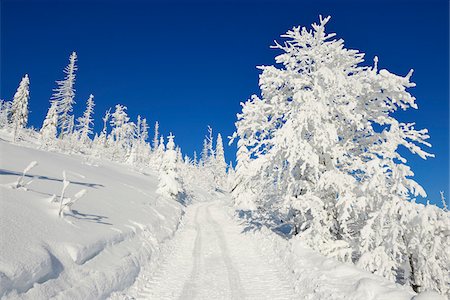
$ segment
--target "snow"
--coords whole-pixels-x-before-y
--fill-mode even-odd
[[[132,283],[139,272],[141,265],[148,261],[157,245],[172,236],[178,225],[182,212],[182,206],[174,201],[160,200],[155,192],[157,184],[157,174],[141,174],[115,163],[99,161],[97,167],[87,165],[81,157],[48,152],[17,146],[1,141],[0,178],[0,233],[0,298],[10,299],[21,298],[27,299],[70,298],[81,299],[86,297],[90,299],[103,298],[114,290],[123,289]],[[67,179],[71,182],[66,191],[67,197],[72,197],[84,188],[88,193],[72,206],[73,213],[66,212],[64,217],[58,217],[59,203],[51,203],[52,195],[56,194],[58,200],[62,187],[62,170],[67,170]],[[36,177],[26,190],[10,188],[31,160],[40,163],[26,175],[27,179]]]
[[[33,149],[31,144],[13,145],[2,139],[0,143],[1,158],[0,163],[0,232],[0,298],[7,299],[194,299],[410,299],[444,299],[436,293],[428,292],[417,295],[408,287],[395,284],[384,278],[324,256],[307,247],[303,240],[294,237],[289,240],[235,211],[230,194],[193,187],[190,192],[193,201],[187,207],[157,194],[158,173],[150,168],[138,172],[130,166],[102,160],[87,164],[85,156],[69,155]],[[60,217],[58,201],[63,184],[63,170],[69,183],[65,195],[72,199],[84,189],[88,192]],[[33,161],[39,162],[25,174],[25,183],[33,179],[26,189],[12,187],[23,171]]]

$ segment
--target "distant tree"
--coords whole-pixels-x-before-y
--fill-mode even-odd
[[[46,147],[50,146],[54,143],[57,136],[58,116],[57,107],[57,103],[53,102],[50,107],[48,111],[45,119],[43,123],[42,127],[40,131],[41,139],[41,146]]]
[[[215,156],[215,174],[217,183],[222,187],[224,186],[225,182],[227,165],[225,159],[223,144],[222,137],[220,133],[219,133],[217,137],[216,143]]]
[[[193,154],[193,158],[192,162],[194,166],[198,166],[198,160],[197,153],[195,150]]]
[[[171,133],[168,137],[168,141],[167,145],[160,170],[159,182],[157,192],[164,197],[171,198],[175,200],[180,200],[179,197],[184,191],[179,174],[177,168],[177,153],[175,150],[174,136]]]
[[[155,123],[154,132],[153,143],[152,147],[153,145],[153,149],[155,152],[158,148],[159,144],[159,139],[158,141],[159,137],[158,138],[159,134],[159,124],[157,120]]]
[[[87,100],[86,109],[82,117],[80,117],[76,120],[78,121],[77,128],[79,134],[79,138],[82,143],[86,143],[90,140],[89,137],[93,132],[92,125],[93,127],[93,120],[92,116],[94,112],[94,96],[91,94]]]
[[[12,106],[12,101],[0,100],[0,128],[3,128],[8,126],[10,122]]]
[[[60,137],[63,137],[67,135],[72,133],[73,127],[72,119],[71,114],[73,106],[75,103],[74,99],[75,97],[75,90],[74,86],[75,82],[75,73],[77,70],[76,62],[77,56],[75,52],[72,52],[69,59],[69,63],[64,70],[65,76],[64,80],[56,81],[57,86],[51,99],[53,102],[57,103],[58,112],[59,118],[58,116],[60,131]]]
[[[21,130],[26,127],[28,120],[28,102],[30,97],[29,86],[30,82],[27,73],[22,79],[16,92],[13,99],[11,111],[11,121],[13,125],[13,137],[14,143],[19,136]]]
[[[209,159],[209,146],[206,138],[205,140],[204,138],[203,142],[203,146],[201,154],[200,163],[200,165],[205,167],[208,163]]]

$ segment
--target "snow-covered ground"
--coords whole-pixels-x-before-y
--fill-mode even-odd
[[[249,230],[248,223],[239,224],[227,204],[228,197],[222,197],[213,201],[197,203],[188,207],[181,227],[172,240],[164,245],[165,252],[161,259],[157,268],[146,268],[131,287],[125,291],[113,294],[111,299],[293,299],[410,299],[415,295],[411,290],[394,284],[381,277],[360,270],[353,266],[340,263],[332,259],[328,259],[304,247],[297,242],[289,242],[267,230]]]
[[[179,224],[183,206],[174,201],[159,199],[155,193],[158,177],[154,174],[141,174],[126,167],[108,162],[99,162],[95,165],[88,164],[83,158],[48,152],[17,146],[0,141],[0,182],[0,298],[48,299],[53,297],[63,299],[87,299],[106,298],[112,291],[124,289],[132,283],[139,272],[142,265],[146,264],[159,243],[171,237]],[[51,203],[52,194],[59,196],[62,188],[62,173],[65,169],[70,184],[65,195],[70,197],[82,189],[87,189],[87,194],[73,205],[73,213],[69,213],[63,218],[58,216],[59,203]],[[15,181],[30,161],[37,161],[38,165],[30,171],[26,181],[33,179],[27,190],[9,188],[10,184]]]
[[[104,161],[89,162],[83,157],[42,151],[0,141],[0,298],[5,299],[223,299],[410,299],[415,296],[411,289],[394,284],[383,278],[324,257],[309,249],[296,240],[286,240],[267,229],[254,230],[245,219],[239,219],[231,206],[228,194],[210,194],[198,189],[194,191],[194,203],[185,207],[172,200],[163,199],[155,193],[158,181],[156,173],[148,169],[145,174],[126,166]],[[65,195],[71,197],[83,188],[88,193],[75,203],[72,210],[63,217],[58,216],[59,203],[51,202],[54,193],[58,197],[62,189],[63,169],[71,183]],[[14,189],[10,187],[30,161],[37,161],[38,165],[29,172],[25,181],[34,180],[24,189]]]

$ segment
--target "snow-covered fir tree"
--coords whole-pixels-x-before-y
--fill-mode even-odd
[[[53,102],[57,103],[58,113],[59,126],[60,130],[60,136],[63,137],[67,135],[72,133],[73,127],[71,121],[72,118],[71,115],[72,110],[75,103],[75,87],[74,89],[75,81],[75,73],[77,70],[76,62],[77,60],[77,56],[75,52],[72,52],[69,59],[69,63],[64,70],[65,76],[64,80],[56,81],[57,86],[51,99]]]
[[[220,133],[219,133],[216,140],[215,156],[214,163],[214,177],[216,178],[216,182],[217,184],[220,188],[224,188],[226,183],[226,174],[227,164],[226,164],[222,137]]]
[[[154,130],[154,134],[152,146],[154,151],[156,151],[158,149],[159,143],[159,124],[157,120],[155,123]]]
[[[169,198],[176,200],[181,200],[180,197],[184,191],[180,176],[179,176],[177,168],[177,153],[175,149],[174,137],[171,133],[168,138],[166,149],[164,153],[162,164],[160,169],[159,182],[157,192],[164,197]]]
[[[12,103],[11,101],[1,100],[0,101],[0,128],[4,128],[8,126],[10,121],[10,117],[11,113]]]
[[[53,102],[50,107],[47,113],[47,114],[40,131],[41,146],[46,148],[49,147],[55,143],[55,140],[57,136],[58,116],[57,107],[57,103]]]
[[[236,204],[246,204],[263,212],[270,212],[281,221],[292,224],[292,233],[323,254],[336,257],[345,261],[357,261],[360,266],[394,280],[403,272],[402,268],[408,255],[406,238],[405,222],[399,214],[399,207],[416,196],[427,196],[422,187],[412,179],[413,173],[397,149],[401,146],[425,159],[432,155],[421,149],[420,144],[429,146],[427,129],[417,130],[414,123],[400,123],[392,114],[399,109],[418,108],[414,98],[407,90],[416,85],[411,82],[412,70],[405,76],[398,76],[384,69],[378,70],[378,60],[375,56],[373,67],[362,66],[364,54],[356,50],[345,49],[343,40],[334,39],[335,34],[325,34],[325,26],[329,18],[320,18],[320,23],[312,25],[312,30],[302,27],[295,27],[282,36],[285,40],[272,46],[282,52],[276,59],[277,66],[262,66],[259,83],[261,90],[261,96],[254,95],[242,105],[242,112],[238,116],[234,138],[238,138],[237,166],[233,193]],[[431,281],[441,280],[429,277]]]
[[[207,140],[208,139],[204,139],[203,141],[203,145],[201,153],[200,161],[200,165],[202,166],[206,166],[209,160],[209,146]]]
[[[12,101],[11,114],[11,122],[13,126],[13,139],[15,142],[18,138],[22,129],[26,127],[28,120],[28,102],[30,97],[29,86],[30,82],[27,73],[22,79]]]
[[[93,120],[92,116],[94,112],[94,96],[91,94],[88,99],[86,104],[86,108],[83,114],[83,116],[78,118],[77,120],[78,124],[77,123],[78,136],[81,142],[85,144],[89,141],[90,141],[89,134],[90,136],[93,132],[92,125],[93,127]]]

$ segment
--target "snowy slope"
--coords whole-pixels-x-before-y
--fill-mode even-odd
[[[97,162],[98,165],[89,165],[80,157],[42,151],[13,145],[0,140],[0,298],[11,299],[19,298],[32,299],[47,299],[53,297],[63,299],[90,299],[103,298],[113,291],[125,288],[133,282],[143,264],[147,262],[159,243],[172,236],[178,225],[182,212],[181,205],[173,201],[159,199],[155,193],[158,177],[154,174],[141,174],[126,167],[108,162]],[[64,169],[71,183],[65,193],[69,198],[82,189],[87,189],[87,194],[73,205],[73,213],[62,218],[58,217],[59,204],[49,201],[54,193],[59,197],[62,187],[62,173]],[[30,171],[26,181],[34,179],[27,189],[13,189],[9,187],[28,164],[32,160],[38,161],[38,165]]]
[[[126,166],[105,161],[87,162],[84,157],[42,151],[0,141],[0,299],[139,299],[366,299],[370,300],[395,299],[404,300],[416,297],[410,288],[394,284],[383,278],[325,257],[307,248],[297,239],[286,240],[265,228],[255,227],[251,220],[236,218],[229,194],[209,193],[193,186],[194,203],[184,207],[174,201],[162,199],[155,193],[158,181],[156,174],[150,170],[144,174]],[[80,199],[63,218],[58,216],[58,203],[51,202],[52,194],[61,195],[63,169],[71,182],[65,196],[70,197],[82,189],[87,189],[87,195]],[[38,165],[30,171],[25,181],[34,180],[24,189],[13,189],[11,185],[31,161],[37,161]],[[420,294],[421,299],[442,299],[438,294]]]

